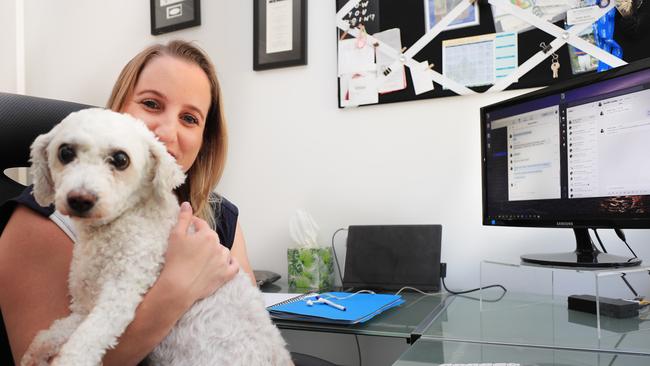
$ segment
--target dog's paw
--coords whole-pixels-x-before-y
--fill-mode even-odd
[[[41,352],[27,351],[21,360],[20,365],[23,366],[46,366],[50,365],[49,361],[50,362],[53,356],[54,355],[47,355],[47,352]]]
[[[61,347],[61,339],[52,336],[51,331],[47,330],[38,333],[28,348],[21,360],[21,366],[45,366],[49,365],[49,361],[58,353]]]

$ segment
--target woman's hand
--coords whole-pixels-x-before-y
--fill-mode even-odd
[[[185,202],[181,206],[178,222],[172,230],[170,234],[165,264],[159,280],[168,281],[188,302],[188,306],[199,300],[212,294],[224,284],[233,278],[239,270],[239,264],[231,255],[230,251],[221,244],[217,233],[203,220],[193,216],[191,207],[189,203]],[[194,226],[194,231],[190,230],[190,226]]]

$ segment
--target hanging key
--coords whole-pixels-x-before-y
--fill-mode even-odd
[[[553,72],[553,78],[556,79],[559,77],[559,72],[558,72],[560,67],[560,63],[556,61],[555,61],[551,64],[551,68]]]

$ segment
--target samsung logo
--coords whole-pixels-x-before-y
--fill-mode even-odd
[[[556,225],[559,226],[573,226],[573,222],[565,222],[559,221],[561,222],[556,222]]]

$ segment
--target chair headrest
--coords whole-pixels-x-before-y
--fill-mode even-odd
[[[48,131],[69,114],[75,111],[92,107],[88,105],[64,101],[29,96],[6,93],[0,93],[0,145],[0,205],[7,199],[17,195],[22,190],[22,186],[5,176],[4,170],[8,168],[29,166],[29,159],[30,145],[37,136]]]

